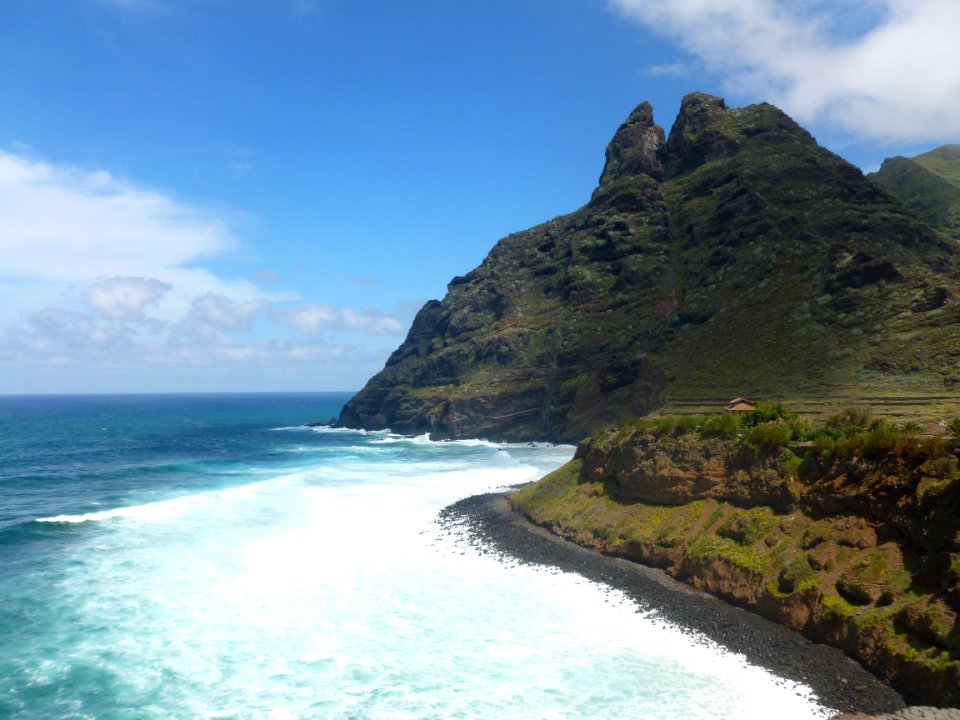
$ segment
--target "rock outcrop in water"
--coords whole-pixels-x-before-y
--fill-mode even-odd
[[[953,302],[960,279],[956,241],[928,227],[854,167],[823,148],[788,116],[767,103],[729,110],[720,98],[695,93],[686,97],[668,137],[654,121],[650,104],[641,104],[618,130],[606,151],[606,164],[589,203],[575,212],[500,240],[478,268],[449,282],[447,297],[424,304],[404,341],[374,378],[345,407],[338,422],[345,426],[432,434],[435,438],[486,437],[494,439],[576,441],[600,426],[690,398],[725,398],[738,393],[770,398],[841,397],[854,393],[899,394],[906,382],[913,392],[940,393],[960,382],[960,304]]]

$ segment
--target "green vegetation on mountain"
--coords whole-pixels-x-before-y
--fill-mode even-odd
[[[885,161],[878,172],[870,174],[869,178],[883,187],[902,202],[907,208],[932,226],[960,240],[960,145],[946,145],[913,158],[895,157]]]
[[[956,241],[928,227],[854,167],[823,148],[788,116],[767,103],[729,110],[720,98],[695,93],[686,97],[668,137],[654,121],[650,104],[641,104],[620,127],[608,147],[599,186],[582,209],[499,241],[478,268],[452,280],[444,300],[427,302],[387,364],[343,410],[341,425],[452,437],[575,441],[605,424],[663,409],[707,404],[739,394],[794,401],[814,399],[830,407],[856,397],[879,405],[906,397],[951,405],[950,391],[960,380],[960,306],[954,302],[960,276]]]
[[[913,699],[941,705],[960,705],[960,453],[949,436],[924,436],[853,409],[818,426],[787,412],[748,416],[743,424],[730,415],[634,421],[598,432],[580,444],[574,460],[542,480],[512,493],[512,502],[526,517],[577,543],[663,569],[672,576],[844,650]]]
[[[955,185],[960,186],[960,144],[951,144],[942,146],[917,156],[913,158],[915,162]]]

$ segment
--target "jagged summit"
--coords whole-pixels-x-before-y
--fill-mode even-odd
[[[606,162],[599,181],[601,187],[626,175],[646,174],[660,181],[663,175],[661,155],[665,140],[665,130],[654,122],[653,109],[649,102],[645,101],[636,107],[625,122],[620,126],[606,149]]]
[[[691,93],[682,99],[680,110],[664,147],[666,178],[675,178],[695,170],[706,163],[735,155],[745,146],[794,144],[816,146],[814,138],[778,108],[766,102],[731,111],[722,98],[702,93]]]
[[[736,137],[735,127],[731,126],[726,116],[728,109],[723,99],[702,93],[693,93],[684,97],[676,120],[670,132],[666,153],[669,157],[667,163],[669,176],[674,177],[694,169],[710,159],[735,153],[739,146]]]
[[[924,225],[853,166],[826,150],[789,117],[768,103],[729,109],[721,98],[696,92],[685,97],[666,141],[648,103],[641,103],[612,136],[599,186],[587,205],[570,214],[500,240],[478,268],[450,282],[447,296],[427,303],[418,314],[404,343],[341,413],[341,425],[454,437],[477,436],[517,440],[577,440],[599,425],[638,415],[683,398],[728,398],[735,394],[787,398],[866,392],[896,394],[904,384],[941,393],[960,382],[960,306],[952,295],[960,283],[957,243]]]

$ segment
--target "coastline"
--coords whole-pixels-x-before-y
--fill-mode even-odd
[[[904,698],[838,649],[814,643],[794,631],[672,579],[660,570],[622,559],[603,555],[575,544],[531,523],[511,507],[503,492],[463,498],[442,510],[437,522],[443,526],[460,525],[465,527],[472,542],[486,545],[526,563],[547,565],[578,574],[621,591],[644,608],[654,609],[662,619],[707,638],[777,675],[810,686],[820,703],[838,712],[890,713],[905,707]]]

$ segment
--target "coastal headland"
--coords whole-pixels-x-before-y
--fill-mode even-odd
[[[731,109],[718,97],[695,92],[685,97],[669,133],[655,123],[650,104],[638,104],[607,145],[603,172],[586,206],[500,240],[477,268],[450,281],[446,295],[421,307],[403,343],[342,411],[338,425],[434,437],[580,443],[572,463],[503,499],[470,501],[453,507],[494,544],[520,557],[576,569],[604,582],[605,572],[641,602],[790,678],[806,681],[837,709],[885,712],[901,702],[876,683],[839,682],[841,650],[914,702],[960,707],[960,442],[960,405],[955,392],[960,383],[960,154],[953,145],[888,164],[870,177],[826,149],[786,114],[766,103]],[[735,419],[718,406],[735,392],[768,400],[775,409]],[[693,592],[664,591],[663,573],[751,613],[744,613]],[[816,642],[817,658],[800,658],[795,630]],[[576,550],[529,530],[529,521],[587,549]],[[760,615],[779,624],[784,636],[764,635]],[[612,573],[622,565],[643,588]],[[627,560],[658,568],[653,576]]]
[[[584,547],[661,569],[672,577],[848,653],[911,700],[941,706],[960,706],[960,478],[957,441],[949,434],[929,435],[854,410],[836,417],[818,429],[781,407],[758,409],[741,419],[726,415],[636,421],[599,431],[580,444],[573,460],[546,477],[509,495],[510,505],[530,521]]]

